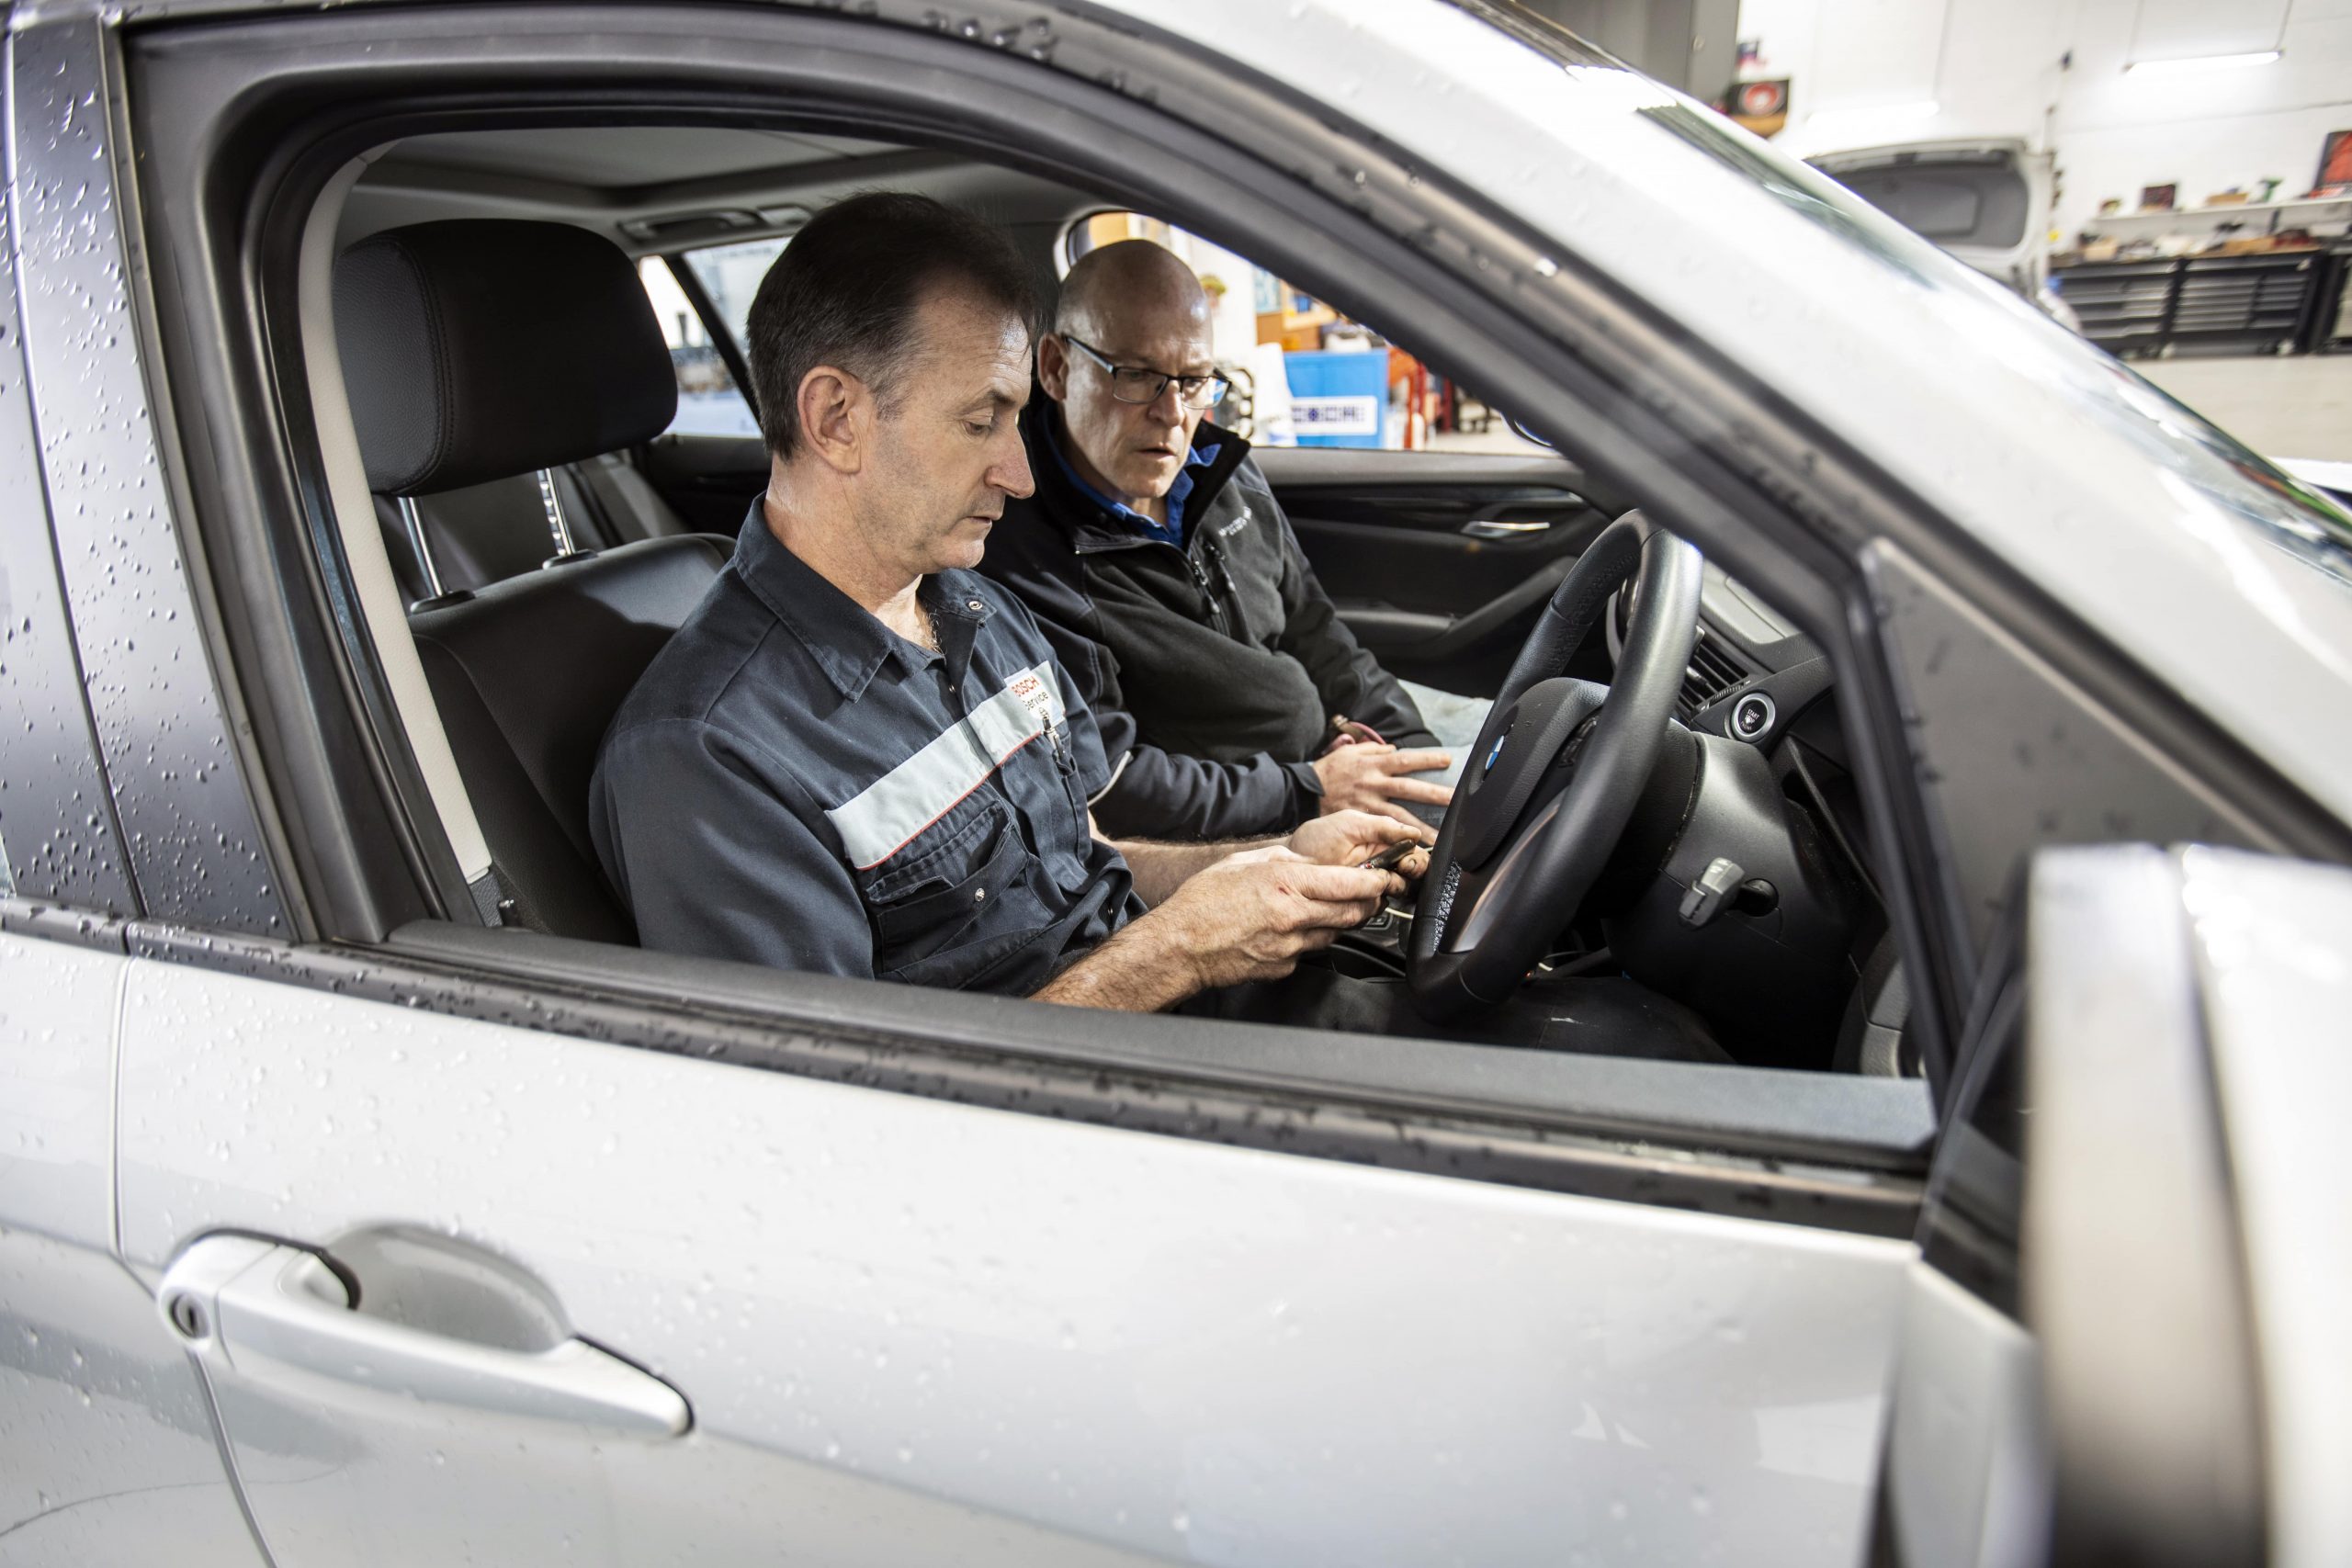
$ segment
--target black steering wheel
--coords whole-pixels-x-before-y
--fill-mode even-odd
[[[1570,919],[1607,863],[1657,763],[1696,637],[1703,564],[1698,550],[1632,511],[1603,531],[1556,590],[1511,669],[1462,774],[1431,855],[1408,949],[1407,981],[1418,1009],[1433,1022],[1487,1009],[1507,1000]],[[1572,654],[1599,622],[1612,591],[1633,581],[1633,613],[1612,684],[1606,687],[1562,675]]]

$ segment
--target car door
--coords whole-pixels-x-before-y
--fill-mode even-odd
[[[673,431],[647,445],[640,460],[648,481],[697,532],[731,532],[741,525],[746,509],[768,481],[770,460],[761,438]]]
[[[120,924],[85,916],[38,915],[27,901],[0,898],[0,1564],[177,1561],[229,1568],[262,1562],[218,1457],[202,1389],[155,1313],[151,1295],[114,1256],[109,1163],[114,1018],[124,970]]]
[[[2352,909],[2352,879],[2343,869],[2233,851],[2114,844],[2042,851],[1992,942],[1922,1214],[1919,1258],[1908,1266],[1885,1468],[1873,1526],[1873,1560],[1907,1566],[2128,1561],[2168,1564],[2339,1562],[2352,1534],[2336,1480],[2352,1430],[2342,1417],[2344,1270],[2310,1265],[2312,1236],[2343,1160],[2329,1118],[2342,1100],[2343,920]]]
[[[1892,1348],[1902,1242],[1393,1171],[860,1088],[145,959],[125,988],[120,1171],[127,1258],[160,1288],[205,1370],[244,1495],[276,1562],[735,1561],[798,1554],[837,1562],[1550,1562],[1577,1550],[1622,1561],[1687,1562],[1732,1539],[1750,1562],[1815,1562],[1857,1550]],[[1015,1004],[964,999],[982,1019]]]
[[[2026,921],[2030,919],[2042,964],[2064,963],[2073,978],[2091,983],[2111,956],[2084,952],[2078,912],[2052,897],[2043,874],[2029,895],[2020,888],[1991,945],[1946,1104],[1918,1235],[1919,1253],[1904,1269],[1902,1326],[1883,1465],[1872,1522],[1871,1562],[1904,1568],[1968,1564],[1974,1568],[2026,1568],[2048,1561],[2050,1495],[2041,1348],[2028,1322],[2019,1292],[2028,1056]],[[2058,1050],[2072,1043],[2044,1029],[2030,1048]],[[2081,1154],[2036,1151],[2053,1165]]]
[[[287,838],[241,838],[283,905],[203,905],[184,886],[127,938],[113,1077],[119,1252],[203,1375],[240,1494],[275,1563],[698,1560],[1346,1562],[1693,1561],[1736,1540],[1745,1561],[1809,1562],[1858,1549],[1873,1471],[1924,1106],[1920,1087],[1459,1047],[1099,1015],[763,971],[532,935],[421,893],[427,872],[368,860],[401,830],[366,815],[388,796],[423,815],[435,798],[363,747],[252,754],[302,724],[335,729],[385,677],[342,637],[277,570],[352,604],[301,529],[339,476],[231,506],[198,469],[171,528],[130,542],[209,551],[225,619],[307,658],[197,657],[212,698],[177,721],[229,762],[161,778],[126,751],[114,782],[186,801],[222,773]],[[59,16],[18,34],[17,57],[100,105],[77,135],[141,125],[147,239],[170,249],[176,402],[275,434],[205,448],[230,468],[315,446],[253,389],[305,385],[303,367],[213,390],[215,361],[288,350],[287,329],[223,329],[259,293],[217,289],[213,268],[305,246],[213,247],[210,150],[245,144],[231,124],[365,95],[481,91],[482,36],[429,9],[357,8],[154,28],[137,44],[123,106],[107,18]],[[998,113],[1024,108],[965,79],[1012,58],[847,17],[758,10],[605,12],[593,30],[556,7],[502,13],[497,79],[608,94],[616,66],[654,81],[758,69],[737,87],[872,94],[935,80]],[[205,628],[184,560],[142,603]],[[212,870],[222,845],[202,837],[141,848]],[[292,198],[239,206],[269,225],[305,209]]]
[[[642,259],[639,269],[671,336],[678,367],[680,412],[671,429],[639,452],[640,468],[648,481],[693,529],[730,535],[740,527],[745,510],[769,481],[770,459],[743,387],[749,380],[742,344],[744,322],[760,279],[788,241],[777,238],[688,248]]]
[[[2211,1123],[2218,1128],[2234,1224],[2213,1230],[2243,1280],[2242,1338],[2221,1341],[2222,1356],[2251,1396],[2214,1407],[2236,1418],[2222,1429],[2231,1486],[2216,1497],[2229,1529],[2210,1536],[2223,1551],[2241,1550],[2256,1519],[2275,1562],[2322,1563],[2352,1558],[2352,1506],[2337,1481],[2352,1460],[2352,1425],[2340,1392],[2352,1384],[2352,1352],[2338,1329],[2352,1309],[2352,1278],[2340,1249],[2312,1244],[2336,1228],[2348,1174],[2341,1110],[2352,1098],[2352,1057],[2344,1049],[2352,974],[2344,932],[2352,930],[2352,876],[2344,868],[2202,849],[2177,856],[2179,905],[2187,919],[2211,1068]],[[2086,1432],[2095,1454],[2104,1433]]]
[[[66,581],[64,568],[104,567],[83,551],[61,552],[50,530],[50,485],[36,430],[21,321],[35,317],[35,348],[56,347],[62,321],[18,307],[26,277],[11,264],[0,276],[0,1565],[175,1561],[227,1568],[262,1562],[220,1464],[200,1386],[141,1283],[118,1262],[111,1163],[115,1026],[125,970],[125,919],[141,909],[84,682],[111,676],[107,647],[78,650],[69,609],[74,597],[104,592],[102,569]],[[0,199],[0,254],[15,259],[19,188]],[[42,161],[28,152],[17,166],[30,175]],[[43,93],[31,110],[45,115],[58,106]],[[81,453],[52,447],[62,463],[78,463]]]
[[[1613,505],[1575,463],[1531,446],[1522,454],[1301,446],[1261,448],[1252,454],[1270,481],[1318,580],[1353,634],[1396,674],[1445,690],[1481,694],[1497,689],[1544,604],[1586,547],[1624,505]]]

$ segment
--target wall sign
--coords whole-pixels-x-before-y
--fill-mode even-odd
[[[1376,435],[1379,432],[1379,400],[1369,396],[1294,397],[1291,405],[1293,424],[1298,435]]]
[[[1790,78],[1780,78],[1737,82],[1726,90],[1724,106],[1726,113],[1737,123],[1758,136],[1769,138],[1785,127],[1788,116]]]

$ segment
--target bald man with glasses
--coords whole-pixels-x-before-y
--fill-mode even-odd
[[[1436,822],[1449,798],[1460,752],[1483,721],[1485,705],[1436,693],[1457,749],[1444,750],[1413,695],[1355,641],[1314,576],[1246,441],[1208,419],[1229,388],[1213,366],[1210,304],[1189,266],[1164,247],[1137,239],[1094,249],[1072,267],[1036,354],[1040,397],[1022,415],[1036,491],[1008,502],[981,568],[1023,597],[1098,720],[1114,774],[1091,804],[1104,831],[1162,838],[1224,839],[1280,832],[1323,813],[1362,808],[1414,822]]]

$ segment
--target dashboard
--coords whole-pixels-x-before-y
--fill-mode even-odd
[[[1822,649],[1712,562],[1703,568],[1699,634],[1676,704],[1677,716],[1690,728],[1741,740],[1767,749],[1800,727],[1808,745],[1844,762],[1844,746],[1833,716],[1806,722],[1832,684],[1829,663]],[[1611,663],[1622,655],[1623,632],[1630,616],[1630,596],[1622,589],[1614,597],[1605,622]]]

